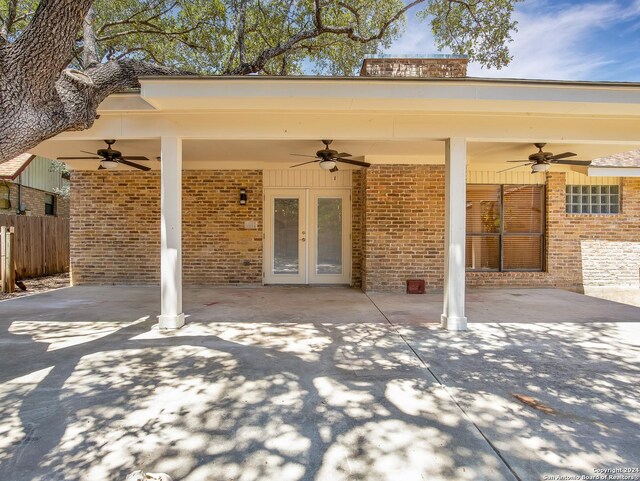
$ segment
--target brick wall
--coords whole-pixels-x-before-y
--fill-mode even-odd
[[[443,282],[444,232],[444,165],[374,165],[365,171],[365,213],[364,224],[365,238],[363,268],[364,288],[368,291],[405,291],[406,279],[414,278],[425,279],[427,288],[441,287]]]
[[[363,284],[362,278],[363,268],[363,244],[364,234],[363,230],[364,222],[364,172],[361,170],[353,170],[352,173],[352,282],[352,286],[360,288]]]
[[[56,204],[55,208],[56,216],[60,217],[69,218],[70,216],[70,197],[63,197],[56,194],[56,198],[55,202]]]
[[[30,209],[30,215],[39,216],[45,215],[45,196],[47,192],[22,185],[20,194],[22,203],[26,209]],[[16,214],[19,204],[19,186],[15,183],[9,182],[11,206],[9,209],[0,209],[0,213],[5,214]],[[70,199],[56,195],[56,215],[62,217],[69,218],[69,213]]]
[[[549,272],[558,278],[561,283],[568,287],[581,287],[575,285],[576,281],[588,286],[623,285],[640,286],[640,178],[623,178],[621,188],[621,214],[610,215],[566,214],[565,209],[565,189],[566,183],[564,174],[549,174],[548,179],[550,204],[560,206],[549,211]]]
[[[159,281],[160,217],[160,172],[147,173],[126,171],[113,172],[101,171],[74,171],[71,187],[71,233],[70,238],[71,276],[72,284],[154,283]]]
[[[547,272],[537,273],[467,273],[467,284],[473,286],[513,286],[556,287],[581,291],[583,286],[640,286],[640,178],[622,178],[621,214],[611,215],[567,214],[565,204],[566,175],[562,173],[547,173],[547,230],[546,234],[547,252]]]
[[[262,171],[227,170],[225,171],[184,171],[183,178],[183,276],[185,284],[227,285],[232,284],[262,284],[263,208]],[[248,200],[246,205],[239,205],[239,188],[246,188]],[[257,229],[245,229],[245,221],[256,221]]]
[[[413,278],[425,279],[427,289],[442,288],[443,279],[444,249],[444,167],[439,166],[375,165],[366,171],[364,179],[364,232],[365,244],[362,265],[364,288],[369,291],[404,291],[406,279]],[[547,272],[467,272],[467,285],[479,287],[557,287],[580,291],[582,286],[623,285],[640,286],[640,178],[623,178],[621,215],[605,215],[567,214],[565,207],[565,173],[549,173],[547,180]]]
[[[444,165],[373,165],[367,171],[353,171],[352,216],[353,284],[369,291],[404,291],[406,278],[425,279],[428,290],[441,288],[443,282],[444,244]],[[74,283],[157,283],[159,279],[159,172],[75,172],[72,188],[71,249],[72,277]],[[535,287],[558,287],[580,290],[583,285],[639,285],[640,257],[640,179],[623,179],[621,215],[565,214],[565,174],[549,173],[547,189],[547,272],[467,272],[467,285],[483,287],[510,286]],[[184,171],[183,198],[184,284],[260,284],[262,280],[262,173],[258,171]],[[240,206],[238,200],[240,187],[248,188],[248,206]],[[245,229],[244,221],[257,221],[257,230]]]
[[[159,282],[160,228],[160,174],[156,171],[147,173],[130,171],[108,172],[84,172],[76,171],[72,185],[71,224],[71,267],[73,284],[142,284]],[[183,277],[185,284],[225,285],[242,283],[257,284],[262,280],[262,173],[258,171],[184,171],[183,176]],[[245,207],[238,204],[240,187],[247,188],[248,202]],[[257,221],[257,230],[245,229],[244,220]]]

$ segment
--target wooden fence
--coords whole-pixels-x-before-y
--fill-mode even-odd
[[[68,271],[70,260],[69,227],[69,220],[64,218],[44,216],[21,216],[0,214],[0,226],[16,227],[13,246],[13,255],[17,273],[19,279],[55,274]]]

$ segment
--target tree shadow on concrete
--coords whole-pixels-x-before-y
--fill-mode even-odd
[[[514,479],[510,471],[496,454],[495,449],[528,480],[530,472],[540,473],[582,459],[589,463],[630,461],[634,450],[612,436],[639,430],[631,385],[638,367],[628,365],[630,355],[637,355],[637,344],[618,346],[623,355],[589,343],[596,337],[611,345],[619,336],[614,325],[603,325],[588,335],[567,331],[559,346],[554,326],[486,326],[457,336],[421,325],[401,328],[380,324],[294,324],[226,322],[194,323],[169,335],[152,329],[152,320],[141,319],[100,337],[88,338],[81,325],[76,336],[58,334],[55,324],[25,323],[4,332],[2,341],[35,358],[12,363],[0,391],[0,408],[4,412],[0,440],[0,478],[9,480],[120,480],[136,468],[166,472],[177,480],[435,480]],[[542,353],[562,359],[601,370],[596,382],[578,383],[576,397],[586,403],[601,400],[598,437],[571,442],[565,457],[555,462],[542,448],[559,451],[580,427],[589,422],[561,384],[537,398],[573,418],[556,415],[553,424],[509,397],[512,390],[531,392],[561,368],[568,383],[576,367],[558,367],[551,361],[540,363]],[[404,342],[406,338],[448,388],[442,387]],[[607,395],[607,388],[629,386],[623,396]],[[612,429],[605,424],[623,420],[629,425]],[[494,449],[483,439],[477,427],[493,441]],[[38,344],[58,346],[56,350],[43,350]],[[460,411],[462,406],[475,425]],[[544,437],[534,437],[543,428]],[[533,438],[540,446],[527,444]]]
[[[401,332],[434,374],[444,383],[460,405],[522,479],[541,479],[546,474],[568,474],[595,475],[594,469],[634,466],[640,458],[640,327],[637,323],[610,323],[590,324],[557,323],[553,324],[472,324],[468,333],[453,333],[432,328],[427,335],[424,330],[402,327]]]

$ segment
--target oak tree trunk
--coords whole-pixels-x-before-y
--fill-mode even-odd
[[[82,72],[66,68],[70,63],[78,33],[83,30],[83,23],[91,8],[92,0],[42,0],[39,5],[30,24],[14,43],[5,42],[0,45],[0,162],[9,160],[48,139],[67,130],[82,130],[91,127],[95,119],[98,105],[109,95],[126,88],[139,87],[138,76],[175,73],[167,68],[135,60],[111,61],[103,64],[97,63],[96,45],[89,41],[84,57],[88,67]]]

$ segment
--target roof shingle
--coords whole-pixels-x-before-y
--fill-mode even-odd
[[[0,163],[0,179],[7,180],[14,180],[29,164],[36,156],[28,153],[24,153],[10,160]]]
[[[633,167],[640,168],[640,149],[614,154],[609,156],[597,158],[591,161],[590,167]]]

